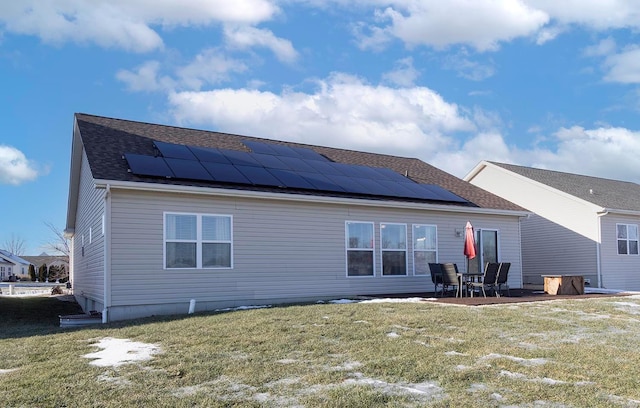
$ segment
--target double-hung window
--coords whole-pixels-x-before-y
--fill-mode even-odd
[[[165,243],[165,265],[166,269],[209,268],[232,268],[232,216],[218,215],[171,213],[165,213]]]
[[[414,267],[414,275],[419,276],[430,275],[430,272],[428,264],[437,262],[437,228],[433,225],[423,225],[413,224],[413,245]]]
[[[617,234],[617,242],[618,254],[624,254],[637,255],[639,254],[638,235],[638,226],[634,224],[616,224]]]
[[[380,228],[381,249],[382,253],[382,276],[407,275],[407,229],[405,224],[381,223]]]
[[[370,222],[354,222],[346,221],[346,240],[347,262],[347,276],[374,276],[374,224]]]

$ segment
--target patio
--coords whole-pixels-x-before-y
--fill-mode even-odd
[[[503,296],[499,297],[491,296],[483,297],[481,296],[456,298],[454,294],[450,293],[443,297],[435,296],[434,292],[421,292],[402,294],[381,295],[371,296],[362,296],[365,297],[380,298],[385,297],[393,298],[406,297],[417,297],[424,298],[425,301],[468,306],[481,306],[486,305],[531,302],[546,301],[566,299],[577,300],[593,298],[620,296],[625,296],[635,294],[635,292],[629,292],[612,290],[589,288],[585,288],[585,293],[582,295],[550,295],[539,289],[510,289],[511,296]]]

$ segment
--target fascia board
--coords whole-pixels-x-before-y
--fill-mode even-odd
[[[67,217],[65,231],[65,235],[72,236],[75,229],[76,216],[79,192],[80,174],[84,149],[81,138],[80,131],[78,126],[76,117],[74,115],[74,121],[72,141],[72,146],[70,170],[69,188],[69,192],[67,210]]]
[[[581,204],[591,207],[593,212],[598,213],[605,211],[604,207],[595,204],[591,202],[575,196],[548,185],[509,170],[491,163],[483,161],[466,176],[465,176],[464,180],[469,182],[487,167],[490,167],[513,177],[525,183],[529,183],[562,197]]]

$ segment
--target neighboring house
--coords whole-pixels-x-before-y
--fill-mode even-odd
[[[29,262],[18,256],[14,255],[9,252],[5,250],[0,249],[0,281],[8,280],[12,276],[28,276],[28,270]]]
[[[69,258],[65,255],[50,255],[46,253],[43,253],[37,256],[24,256],[23,259],[34,265],[36,272],[42,265],[46,265],[48,270],[52,267],[56,267],[60,271],[64,270],[63,277],[67,275],[69,271]]]
[[[638,247],[638,226],[640,222],[640,185],[634,183],[493,162],[482,161],[464,179],[471,183],[524,207],[534,213],[530,218],[522,221],[522,253],[524,285],[542,285],[542,274],[581,274],[592,287],[628,290],[640,290],[640,259]]]
[[[528,211],[419,160],[414,159],[107,118],[83,114],[75,114],[66,233],[71,239],[71,277],[76,298],[84,310],[101,310],[105,321],[161,314],[187,313],[192,299],[198,311],[238,306],[310,301],[360,295],[427,292],[433,290],[427,262],[456,262],[464,272],[463,229],[468,219],[475,226],[483,249],[470,266],[477,270],[479,261],[499,260],[512,262],[510,287],[521,287],[520,221]]]

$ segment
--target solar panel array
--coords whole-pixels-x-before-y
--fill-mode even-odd
[[[124,155],[133,174],[144,176],[262,186],[375,196],[418,199],[462,203],[467,203],[466,200],[437,185],[420,184],[390,169],[333,162],[322,155],[310,149],[249,141],[243,142],[252,152],[182,145],[156,141],[155,146],[161,155],[156,157],[129,153]]]

